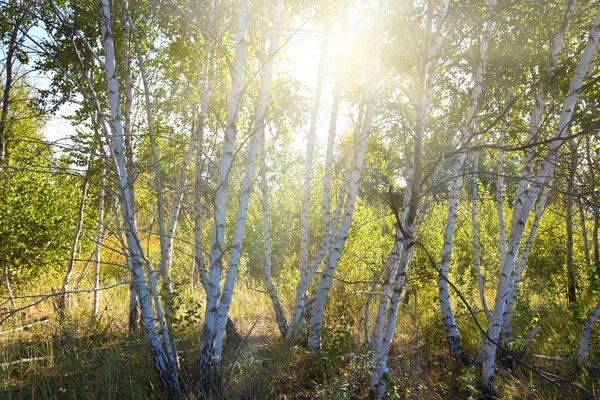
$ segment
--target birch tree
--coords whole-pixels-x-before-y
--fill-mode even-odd
[[[444,325],[449,346],[450,352],[460,364],[466,364],[467,360],[462,347],[451,308],[448,284],[448,275],[454,234],[458,212],[458,202],[463,170],[467,157],[466,151],[459,155],[453,167],[453,174],[455,178],[450,189],[448,213],[440,266],[440,276],[438,280],[439,296]],[[474,84],[471,90],[469,107],[467,112],[466,125],[460,139],[458,147],[462,148],[469,144],[474,134],[475,125],[479,106],[479,96],[483,88],[486,58],[490,40],[493,31],[496,0],[490,0],[487,5],[489,9],[488,18],[484,25],[484,29],[479,48],[479,56],[474,72]]]
[[[563,105],[561,115],[554,134],[553,140],[549,145],[546,155],[528,190],[516,199],[513,211],[513,221],[505,263],[502,265],[493,312],[487,334],[483,341],[481,349],[483,358],[482,373],[483,382],[487,387],[491,387],[491,381],[493,377],[496,347],[502,325],[502,317],[504,312],[506,298],[510,292],[510,277],[515,267],[518,252],[526,223],[529,217],[535,201],[541,193],[543,188],[552,178],[555,166],[559,155],[558,153],[571,121],[575,106],[583,91],[582,84],[588,68],[592,65],[600,35],[600,11],[596,17],[572,79],[571,84]]]
[[[535,152],[532,145],[538,138],[549,89],[548,83],[543,81],[537,91],[535,102],[532,108],[527,136],[528,147],[524,153],[523,164],[520,171],[520,177],[517,189],[517,195],[513,210],[511,230],[515,223],[515,216],[522,208],[521,198],[524,194],[531,180]],[[511,293],[506,302],[506,309],[503,317],[502,342],[506,348],[513,339],[511,321],[514,303],[522,274],[536,234],[537,228],[544,212],[548,194],[546,188],[539,202],[533,226],[530,231],[529,237],[526,243],[525,251],[521,254],[519,268],[510,275]],[[569,28],[571,15],[577,3],[575,0],[569,0],[566,5],[562,16],[560,25],[552,44],[552,60],[546,73],[551,77],[555,72]],[[506,258],[506,245],[499,264],[504,265]]]
[[[235,40],[236,47],[231,71],[232,81],[229,104],[226,120],[226,129],[218,175],[213,228],[209,258],[209,272],[207,288],[207,298],[202,335],[196,381],[194,392],[198,395],[209,396],[212,390],[220,390],[220,378],[218,369],[221,361],[217,359],[213,368],[213,361],[219,314],[219,301],[221,294],[220,282],[222,274],[225,228],[227,209],[229,202],[229,187],[230,173],[233,161],[235,140],[237,135],[237,126],[242,93],[249,12],[249,2],[245,0],[240,0],[237,14],[237,30]]]
[[[370,380],[370,398],[384,398],[386,388],[384,377],[387,372],[387,359],[392,339],[395,329],[400,298],[405,281],[406,269],[412,256],[414,248],[413,236],[420,202],[423,161],[423,140],[426,128],[426,117],[430,108],[432,95],[437,75],[438,57],[446,27],[446,18],[448,11],[448,0],[442,0],[437,4],[433,1],[428,1],[425,13],[425,29],[423,42],[424,46],[418,71],[417,92],[417,98],[414,103],[416,115],[413,139],[413,147],[408,168],[409,173],[404,203],[406,207],[405,216],[399,217],[397,221],[397,227],[402,236],[402,247],[395,245],[391,252],[400,250],[397,260],[398,266],[389,269],[395,272],[389,285],[390,295],[389,306],[379,310],[374,330],[382,332],[381,338],[374,338],[372,348],[374,360]],[[437,28],[434,32],[434,18],[437,23]]]
[[[103,0],[101,4],[101,31],[105,57],[103,66],[106,74],[107,84],[107,91],[110,108],[110,117],[109,124],[112,135],[112,155],[119,194],[124,227],[131,267],[132,280],[136,285],[145,333],[151,350],[154,364],[163,385],[171,397],[178,397],[182,394],[177,371],[174,356],[171,352],[168,337],[168,332],[162,332],[166,336],[165,347],[161,344],[160,337],[156,328],[152,303],[152,296],[146,282],[144,271],[144,260],[136,228],[131,197],[125,167],[123,136],[123,130],[119,100],[119,90],[116,72],[115,57],[115,50],[111,23],[110,6],[108,0]]]
[[[93,294],[93,314],[97,319],[99,310],[100,296],[98,289],[100,286],[100,279],[101,253],[101,249],[104,232],[104,212],[105,190],[105,173],[103,170],[100,184],[100,188],[98,204],[98,222],[95,247],[94,254],[95,252],[94,273],[94,288],[95,290]]]

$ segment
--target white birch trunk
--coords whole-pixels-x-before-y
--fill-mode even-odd
[[[518,217],[523,205],[523,197],[531,181],[531,177],[535,153],[535,149],[530,148],[525,150],[524,163],[520,173],[520,179],[517,188],[516,200],[513,206],[513,213],[511,225],[511,233],[513,230],[515,222]],[[550,77],[555,71],[569,27],[569,18],[575,7],[577,0],[569,0],[563,13],[560,27],[553,42],[552,53],[552,61],[548,68],[547,73]],[[538,90],[530,119],[530,124],[526,143],[531,144],[536,140],[545,106],[549,87],[547,83],[543,83]],[[504,321],[507,325],[502,328],[502,342],[505,348],[512,340],[512,327],[510,321],[515,298],[512,298],[512,304],[505,307],[509,314],[505,314]],[[505,242],[500,264],[501,268],[505,264],[506,258],[506,242]],[[483,346],[479,350],[478,359],[482,356]],[[510,284],[514,282],[513,276],[511,274]],[[524,260],[521,257],[522,262],[526,262],[527,255]],[[501,191],[496,196],[502,196]],[[506,241],[506,232],[504,236]],[[504,222],[502,214],[502,222]]]
[[[300,265],[300,271],[305,271],[308,266],[309,224],[309,214],[311,187],[313,178],[313,169],[314,145],[321,101],[321,97],[325,72],[325,64],[327,53],[329,33],[329,22],[326,22],[326,28],[322,43],[319,65],[317,75],[317,80],[313,105],[311,113],[309,130],[307,136],[307,149],[305,163],[305,167],[304,188],[301,215],[301,242]]]
[[[68,291],[72,273],[77,257],[77,253],[79,242],[84,220],[86,203],[88,191],[91,166],[94,158],[92,154],[88,162],[88,168],[84,176],[81,191],[81,198],[79,206],[78,213],[74,230],[74,235],[71,250],[71,254],[62,284],[61,289],[62,294],[59,299],[59,308],[61,312],[64,312],[67,305],[67,296],[66,292]]]
[[[236,45],[232,67],[232,82],[229,105],[226,118],[226,128],[217,184],[214,221],[209,258],[209,273],[207,290],[207,301],[201,341],[195,392],[198,395],[208,396],[214,384],[220,377],[213,375],[212,364],[214,349],[214,343],[217,331],[218,310],[220,293],[220,283],[222,272],[222,258],[224,250],[224,240],[227,209],[229,202],[229,182],[234,153],[234,146],[238,128],[239,107],[241,100],[246,54],[246,42],[249,14],[249,0],[240,0],[237,15],[237,30],[235,40]]]
[[[345,198],[347,194],[348,180],[347,172],[344,172],[343,177],[334,212],[333,221],[331,221],[331,212],[324,213],[324,220],[330,220],[329,224],[324,227],[324,236],[321,243],[310,264],[304,271],[300,271],[300,279],[296,288],[295,300],[287,336],[287,341],[295,341],[300,333],[300,323],[307,312],[306,307],[307,290],[324,258],[333,246],[340,220]],[[362,124],[364,109],[361,104],[359,108],[359,115],[356,129],[359,129]],[[333,158],[333,144],[334,138],[331,138],[331,131],[328,140],[328,147],[331,140],[331,158]],[[324,180],[324,184],[328,185],[330,196],[331,190],[331,171],[328,180]],[[346,170],[350,170],[350,159],[348,159],[348,163]]]
[[[477,209],[478,193],[478,177],[479,155],[479,151],[475,154],[474,167],[473,188],[472,199],[472,238],[473,242],[475,263],[480,300],[488,322],[491,316],[486,299],[485,292],[484,283],[481,270],[481,264],[480,251],[478,237],[477,215],[478,213]]]
[[[370,136],[376,108],[376,97],[381,79],[381,53],[384,39],[383,35],[388,3],[387,0],[380,0],[378,11],[378,21],[375,38],[376,47],[373,56],[370,74],[365,92],[366,107],[364,119],[357,137],[356,153],[350,175],[348,191],[340,226],[335,235],[335,242],[334,247],[330,249],[330,255],[329,262],[323,271],[315,290],[316,298],[310,324],[310,339],[309,343],[312,353],[320,348],[320,335],[325,307],[329,290],[347,240],[359,189],[359,182],[365,159],[368,141]]]
[[[484,338],[481,351],[483,357],[482,374],[482,379],[485,386],[491,389],[491,381],[493,377],[497,342],[502,324],[505,302],[510,292],[510,277],[514,269],[519,248],[525,227],[534,203],[540,193],[543,186],[552,179],[555,166],[558,160],[560,147],[563,143],[561,139],[566,134],[575,106],[583,91],[582,83],[588,69],[593,61],[600,36],[600,10],[599,10],[572,80],[554,136],[554,141],[550,143],[547,154],[530,188],[522,198],[518,198],[515,204],[520,203],[520,214],[511,229],[509,245],[507,251],[507,258],[501,270],[493,313],[488,332],[488,337]]]
[[[275,56],[279,48],[279,42],[281,35],[281,16],[283,0],[277,0],[273,20],[273,30],[269,48],[269,55],[262,72],[260,95],[253,127],[253,136],[251,142],[239,200],[239,206],[230,251],[230,255],[226,277],[218,308],[218,319],[214,350],[214,361],[217,372],[219,372],[222,355],[222,348],[227,320],[242,252],[242,242],[245,230],[249,203],[260,144],[264,140],[265,128],[265,117],[267,111]]]
[[[467,159],[467,151],[463,151],[459,156],[454,166],[454,173],[455,179],[451,188],[449,203],[448,214],[440,265],[440,275],[438,282],[440,305],[450,353],[460,364],[467,364],[467,358],[463,351],[451,306],[449,289],[447,281],[448,277],[453,244],[453,239],[458,213],[458,202],[463,170]],[[496,0],[488,0],[489,11],[488,18],[485,23],[479,50],[479,59],[474,72],[474,85],[471,91],[469,107],[467,113],[466,125],[459,143],[459,148],[465,148],[473,137],[479,102],[479,96],[482,90],[485,70],[486,58],[490,40],[493,31]],[[476,236],[476,230],[474,230],[474,239]]]
[[[539,199],[535,217],[524,248],[520,256],[519,266],[513,272],[511,276],[511,284],[510,293],[507,298],[503,317],[503,321],[501,343],[503,347],[508,348],[514,339],[512,329],[512,316],[519,285],[527,262],[528,257],[531,251],[540,222],[543,215],[550,190],[549,183],[544,189]]]
[[[209,8],[208,25],[203,36],[205,41],[204,52],[204,57],[202,77],[200,84],[201,98],[199,119],[197,129],[195,165],[194,164],[195,178],[194,219],[195,257],[195,265],[197,266],[202,285],[206,291],[208,287],[208,275],[206,269],[202,241],[201,195],[202,179],[202,150],[204,130],[205,123],[208,111],[209,92],[207,83],[209,78],[209,63],[211,47],[212,47],[215,12],[215,0],[210,0]]]
[[[410,163],[410,175],[408,179],[410,186],[406,188],[410,193],[407,210],[407,214],[403,229],[407,235],[403,246],[397,273],[394,282],[392,295],[386,317],[386,324],[380,347],[373,346],[374,359],[370,381],[370,398],[383,398],[385,394],[385,383],[383,379],[387,371],[387,358],[395,328],[401,293],[404,285],[407,266],[414,248],[414,244],[411,240],[419,206],[420,188],[422,172],[423,140],[426,124],[426,116],[429,110],[431,98],[437,75],[437,58],[445,32],[445,26],[449,0],[440,0],[437,15],[439,19],[438,30],[433,32],[434,9],[432,3],[428,4],[426,19],[423,59],[419,69],[418,90],[418,98],[417,102],[413,152]]]
[[[378,308],[374,324],[372,339],[368,345],[370,350],[379,349],[382,341],[385,324],[385,318],[389,303],[389,297],[395,282],[398,271],[399,263],[403,248],[404,240],[399,229],[396,232],[395,242],[382,270],[382,276],[383,280],[382,285]],[[365,313],[365,318],[368,322],[368,307],[366,307]],[[375,293],[376,285],[375,283],[370,291]],[[405,197],[410,197],[408,192]]]
[[[503,194],[505,166],[504,165],[504,149],[507,126],[507,116],[502,119],[499,141],[498,162],[497,172],[498,172],[496,192],[496,204],[498,216],[500,250],[500,265],[503,265],[506,255],[507,238],[506,233],[506,228],[503,203],[504,204]],[[507,106],[508,108],[509,100],[508,95],[505,104],[505,110]],[[486,313],[489,321],[490,314]]]
[[[577,146],[573,139],[568,141],[569,153],[569,169],[567,181],[567,190],[565,202],[566,214],[566,237],[567,241],[566,246],[567,287],[567,296],[568,304],[575,304],[577,300],[575,276],[574,243],[574,224],[573,224],[575,188],[575,177],[577,170]]]
[[[173,244],[179,215],[181,209],[185,187],[186,187],[188,170],[191,163],[195,148],[194,143],[194,130],[192,130],[192,137],[191,142],[187,149],[177,189],[176,195],[173,201],[168,233],[165,241],[166,253],[166,257],[167,261],[165,265],[164,277],[164,281],[170,293],[172,290],[170,282],[170,270],[172,263]]]
[[[168,261],[167,242],[167,238],[165,230],[164,203],[160,175],[160,169],[158,155],[156,145],[156,138],[153,128],[150,93],[150,88],[147,79],[139,42],[133,21],[128,17],[129,27],[133,36],[136,53],[144,90],[146,115],[148,128],[148,132],[151,144],[153,162],[154,166],[158,213],[161,256],[161,261],[159,271],[163,279],[163,283],[166,288],[170,288],[167,268]],[[174,339],[171,334],[171,321],[168,300],[165,304],[165,312],[164,316],[166,320],[159,316],[159,321],[164,339],[168,357],[173,365],[178,363],[176,347]],[[150,288],[157,312],[161,309],[160,300],[157,293],[156,283],[154,275],[155,271],[148,267]],[[133,197],[131,201],[133,207]],[[134,222],[136,218],[132,218]]]
[[[98,290],[100,286],[101,249],[103,237],[104,225],[103,227],[104,211],[105,185],[105,173],[103,170],[100,186],[98,213],[98,223],[95,248],[94,280],[93,307],[93,314],[97,319],[99,310],[100,294]]]
[[[404,247],[407,238],[405,238],[403,233],[398,226],[396,230],[395,242],[382,270],[382,274],[384,278],[378,309],[373,329],[373,337],[372,341],[368,346],[371,351],[379,349],[382,342],[386,318],[386,313],[388,309],[390,294],[394,286],[399,272],[400,262]],[[407,227],[407,216],[411,201],[411,190],[414,168],[413,160],[410,160],[407,170],[407,182],[403,199],[402,209],[399,216],[400,223],[402,224],[403,228]],[[367,318],[368,307],[366,307],[365,314],[366,325],[368,323]],[[371,292],[375,292],[376,286],[376,282],[371,289]]]
[[[370,398],[379,399],[384,398],[386,386],[383,379],[387,371],[387,358],[395,329],[398,310],[405,281],[407,267],[410,261],[414,247],[404,246],[397,273],[389,302],[389,307],[387,311],[387,321],[383,335],[379,347],[374,347],[375,359],[370,380]]]
[[[600,302],[596,304],[596,305],[589,315],[584,324],[584,327],[579,340],[576,354],[577,364],[582,367],[587,367],[587,360],[589,345],[593,328],[595,323],[597,319],[600,314]]]
[[[115,171],[118,186],[128,251],[131,264],[132,280],[136,285],[145,331],[151,351],[155,368],[168,394],[174,398],[182,395],[177,372],[172,361],[166,356],[156,328],[152,306],[152,300],[145,281],[141,248],[135,227],[131,195],[128,189],[129,185],[125,169],[122,120],[119,104],[119,91],[116,73],[115,52],[112,29],[110,21],[110,11],[109,0],[102,0],[101,7],[101,28],[105,59],[104,67],[107,80],[108,98],[110,106],[110,125],[112,133],[113,150],[114,158],[116,162]]]
[[[514,229],[523,206],[523,199],[530,184],[533,170],[533,163],[536,152],[534,148],[530,147],[525,150],[525,158],[523,166],[520,173],[520,179],[517,187],[516,200],[513,206],[513,213],[511,225],[511,231]],[[553,43],[551,56],[552,60],[546,72],[547,76],[552,76],[556,68],[569,27],[570,17],[578,0],[569,0],[567,4],[561,20],[561,25]],[[544,80],[538,91],[530,119],[530,124],[527,137],[527,144],[533,144],[537,139],[542,117],[545,107],[549,88],[548,84]]]
[[[266,170],[266,165],[265,142],[264,135],[261,144],[261,154],[260,163],[261,175],[262,197],[262,216],[263,220],[264,252],[265,261],[263,267],[263,274],[268,292],[271,299],[275,314],[277,324],[282,337],[286,337],[288,328],[288,324],[276,290],[272,281],[271,270],[272,265],[271,250],[270,228],[269,221],[268,194],[268,186]]]

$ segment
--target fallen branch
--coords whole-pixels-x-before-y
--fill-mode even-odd
[[[577,364],[576,360],[568,360],[546,356],[544,355],[534,354],[533,356],[539,359],[546,361],[551,362],[568,365],[577,365]],[[595,372],[600,372],[600,365],[596,364],[589,364],[585,367],[588,369]]]
[[[52,297],[61,296],[65,294],[72,294],[89,293],[97,291],[104,290],[131,283],[129,280],[124,282],[118,282],[114,284],[99,288],[95,289],[90,289],[74,290],[62,292],[58,292],[40,295],[17,296],[16,299],[39,299],[39,300],[16,309],[14,309],[4,313],[0,313],[0,316],[4,316],[0,321],[0,326],[7,320],[15,314],[26,309],[33,307]]]
[[[51,359],[53,357],[33,357],[35,358],[30,358],[22,359],[6,363],[0,364],[0,368],[5,368],[23,364],[26,363],[38,361],[47,359]]]
[[[535,354],[533,356],[540,359],[556,363],[567,364],[575,364],[575,361],[573,360],[568,360],[551,357],[543,355]]]
[[[44,318],[40,320],[26,325],[21,327],[6,331],[0,332],[0,335],[3,335],[19,331],[26,330],[27,330],[33,326],[46,324],[48,323],[50,319],[48,317],[44,317]]]

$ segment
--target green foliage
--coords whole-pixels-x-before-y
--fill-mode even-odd
[[[0,173],[0,255],[0,265],[3,271],[7,267],[11,280],[20,283],[30,282],[41,274],[54,270],[50,267],[66,264],[69,258],[78,199],[78,189],[79,181],[65,173],[70,169],[67,158],[57,159],[39,132],[44,120],[30,116],[33,112],[29,105],[29,93],[24,87],[16,87],[12,94],[13,104],[7,126],[7,147],[6,164]]]

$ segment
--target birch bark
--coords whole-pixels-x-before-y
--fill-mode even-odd
[[[325,64],[327,53],[330,25],[326,22],[326,28],[322,43],[314,99],[310,119],[310,124],[307,139],[307,149],[305,163],[305,167],[304,188],[301,215],[301,242],[300,265],[300,272],[305,271],[308,266],[309,223],[309,214],[311,187],[313,178],[314,145],[321,101],[321,97],[325,72]]]
[[[525,157],[523,166],[520,172],[520,179],[517,187],[516,200],[513,206],[513,212],[511,224],[511,231],[514,229],[523,206],[523,200],[526,192],[530,184],[533,171],[533,163],[536,152],[533,147],[528,147],[525,151]],[[546,73],[549,77],[554,74],[569,27],[570,17],[577,3],[577,0],[569,0],[567,4],[561,20],[561,24],[558,33],[554,39],[551,54],[552,59]],[[527,138],[527,144],[531,145],[537,140],[542,117],[544,112],[549,89],[549,85],[547,81],[543,81],[538,91],[530,118],[530,123]]]
[[[491,316],[489,308],[487,303],[483,279],[481,269],[481,265],[480,250],[478,236],[477,216],[478,212],[477,206],[478,198],[478,190],[479,152],[478,150],[475,155],[474,168],[472,202],[472,237],[474,252],[475,263],[480,300],[488,322]],[[476,145],[479,140],[477,139]],[[501,238],[503,233],[501,232]]]
[[[587,367],[587,360],[589,345],[591,337],[592,330],[597,319],[600,314],[600,302],[596,304],[596,305],[589,315],[584,324],[584,328],[581,335],[579,339],[576,355],[577,362],[579,366],[583,367]]]
[[[95,253],[94,276],[93,309],[93,314],[97,319],[99,310],[100,294],[98,290],[100,286],[101,249],[104,229],[103,221],[104,223],[104,209],[105,187],[105,171],[103,171],[100,186],[98,209],[98,224],[96,238]]]
[[[384,29],[388,3],[387,0],[380,0],[378,10],[378,18],[375,39],[376,46],[373,57],[367,86],[365,90],[366,109],[363,122],[356,140],[357,146],[348,186],[348,192],[339,229],[336,233],[334,238],[335,244],[331,250],[329,262],[324,269],[315,290],[316,298],[310,324],[310,339],[309,343],[312,353],[320,348],[320,335],[325,307],[330,287],[347,240],[355,206],[358,195],[359,182],[363,167],[369,138],[371,133],[376,107],[376,98],[381,79],[381,54],[384,38]]]
[[[195,175],[194,218],[195,260],[203,287],[206,291],[208,287],[208,275],[206,269],[202,241],[202,220],[201,211],[202,205],[201,201],[202,173],[202,151],[204,130],[208,109],[209,93],[207,84],[209,77],[209,57],[212,45],[215,13],[215,0],[210,0],[209,6],[208,25],[204,35],[205,44],[204,51],[204,57],[202,77],[200,85],[201,96],[200,111],[196,135],[196,149],[194,169]]]
[[[440,266],[440,275],[438,279],[438,290],[442,315],[450,353],[460,364],[466,364],[468,360],[463,350],[451,307],[448,283],[447,284],[453,244],[453,239],[458,213],[458,202],[463,170],[467,159],[467,152],[463,151],[459,156],[454,166],[454,174],[455,178],[451,188],[446,226]],[[475,122],[479,105],[479,96],[482,91],[487,53],[494,26],[494,20],[496,4],[496,0],[488,0],[489,13],[484,28],[479,49],[479,57],[474,73],[474,85],[471,91],[469,107],[467,113],[467,122],[459,142],[459,148],[466,147],[474,135]]]
[[[129,189],[129,184],[125,169],[122,119],[119,104],[119,91],[116,72],[115,53],[111,23],[109,0],[101,0],[101,27],[102,39],[105,57],[104,68],[106,75],[108,96],[110,108],[110,127],[112,132],[113,156],[116,162],[115,169],[120,199],[128,251],[131,263],[132,279],[135,283],[141,309],[143,324],[151,351],[154,364],[161,381],[170,397],[180,397],[182,392],[179,383],[178,374],[171,360],[166,356],[156,329],[151,296],[145,281],[141,248],[135,227],[132,200]]]
[[[262,207],[264,250],[264,254],[265,260],[263,266],[263,274],[268,292],[272,302],[278,327],[282,337],[286,337],[288,328],[288,324],[276,290],[272,280],[271,271],[272,264],[271,251],[271,246],[269,218],[268,191],[268,186],[266,168],[265,140],[263,135],[263,140],[261,141],[260,166],[262,197]]]
[[[207,299],[197,371],[196,384],[194,390],[195,394],[201,397],[208,397],[213,389],[218,391],[220,387],[220,376],[217,369],[213,369],[213,358],[215,354],[215,341],[217,334],[217,324],[219,316],[220,281],[222,275],[225,227],[229,197],[229,187],[230,173],[234,156],[234,148],[238,127],[239,108],[241,101],[247,43],[246,45],[249,14],[249,0],[240,0],[237,13],[235,44],[235,50],[231,73],[232,81],[229,104],[226,119],[226,128],[217,182],[213,228],[209,258],[209,270],[208,283],[206,288]],[[220,362],[216,360],[218,366]]]
[[[510,279],[511,285],[510,292],[507,296],[506,303],[506,309],[503,316],[503,323],[501,341],[502,347],[509,348],[513,341],[514,337],[512,329],[512,317],[515,301],[518,293],[518,289],[527,261],[529,255],[533,246],[534,240],[542,217],[545,210],[546,203],[548,199],[550,188],[548,184],[544,189],[538,203],[535,217],[524,248],[520,256],[519,265],[513,272]]]
[[[568,144],[569,150],[569,166],[566,199],[565,203],[566,207],[566,230],[567,246],[566,253],[567,275],[567,297],[569,305],[577,302],[575,276],[574,243],[574,225],[573,221],[575,188],[575,178],[577,167],[577,147],[574,141],[570,140]]]
[[[88,162],[88,167],[83,179],[81,190],[81,196],[76,223],[74,229],[74,234],[71,249],[71,255],[62,284],[61,289],[62,294],[59,299],[59,309],[61,313],[64,312],[67,306],[67,293],[72,273],[77,257],[77,252],[79,245],[79,241],[84,222],[85,210],[90,178],[91,168],[94,159],[93,152]]]
[[[437,15],[439,21],[438,28],[434,33],[433,26],[435,12],[434,0],[427,1],[424,44],[425,48],[419,69],[418,88],[418,98],[416,104],[416,115],[413,152],[411,157],[408,181],[410,185],[407,189],[410,193],[410,198],[407,204],[407,214],[403,229],[403,236],[404,242],[397,271],[394,280],[391,297],[385,318],[386,322],[384,333],[380,345],[373,348],[374,360],[370,380],[370,398],[384,398],[386,389],[384,376],[387,372],[387,358],[395,328],[401,293],[405,282],[406,269],[410,260],[414,247],[412,237],[419,206],[423,156],[423,142],[426,126],[426,118],[429,108],[437,73],[437,57],[440,50],[445,32],[446,17],[448,10],[448,0],[440,0]]]
[[[253,135],[250,146],[240,194],[238,211],[231,246],[227,272],[218,308],[218,317],[214,349],[213,367],[218,375],[221,367],[222,349],[228,314],[231,303],[241,255],[243,238],[245,230],[250,196],[254,179],[254,175],[260,144],[264,140],[265,130],[265,118],[268,106],[273,70],[274,60],[279,48],[279,42],[281,35],[281,17],[283,0],[278,0],[274,11],[272,36],[269,47],[269,54],[262,72],[260,94],[253,129]]]
[[[513,232],[516,219],[521,211],[523,206],[523,197],[532,180],[531,177],[535,153],[535,149],[531,148],[525,150],[523,164],[520,173],[520,179],[517,188],[517,193],[514,205],[511,226],[511,232]],[[562,15],[560,27],[553,41],[552,54],[551,52],[552,60],[546,73],[550,76],[555,72],[557,63],[560,57],[564,43],[569,27],[570,17],[577,3],[577,0],[569,0]],[[537,139],[542,117],[544,111],[549,88],[548,83],[544,81],[540,86],[537,93],[535,102],[532,110],[527,138],[527,143],[531,145]],[[503,318],[502,336],[501,340],[505,348],[511,343],[513,338],[511,322],[513,307],[516,296],[516,289],[511,289],[511,293],[514,292],[514,297],[510,294],[506,301],[511,301],[510,306],[506,305],[506,309]],[[518,281],[523,273],[510,274],[510,285],[514,285],[518,288]],[[502,268],[506,261],[506,246],[501,260],[500,267]],[[478,359],[483,356],[483,344],[478,351]],[[520,257],[520,265],[525,265],[528,254],[524,259]],[[531,238],[532,244],[535,234]],[[543,209],[539,211],[543,214]],[[514,280],[517,275],[517,281]],[[542,204],[541,200],[538,204]]]
[[[519,208],[520,212],[517,218],[513,218],[514,223],[512,227],[506,260],[501,270],[493,313],[488,332],[482,343],[482,354],[483,358],[482,373],[482,379],[485,386],[491,389],[491,381],[493,376],[497,342],[502,324],[506,298],[510,291],[510,277],[514,269],[519,248],[525,227],[534,203],[541,191],[543,186],[552,179],[554,168],[558,160],[559,150],[564,141],[560,140],[566,134],[575,106],[583,91],[582,83],[588,69],[593,61],[600,36],[600,9],[590,31],[589,36],[572,80],[554,136],[554,140],[548,147],[548,152],[528,191],[516,201],[514,205],[521,204]]]

